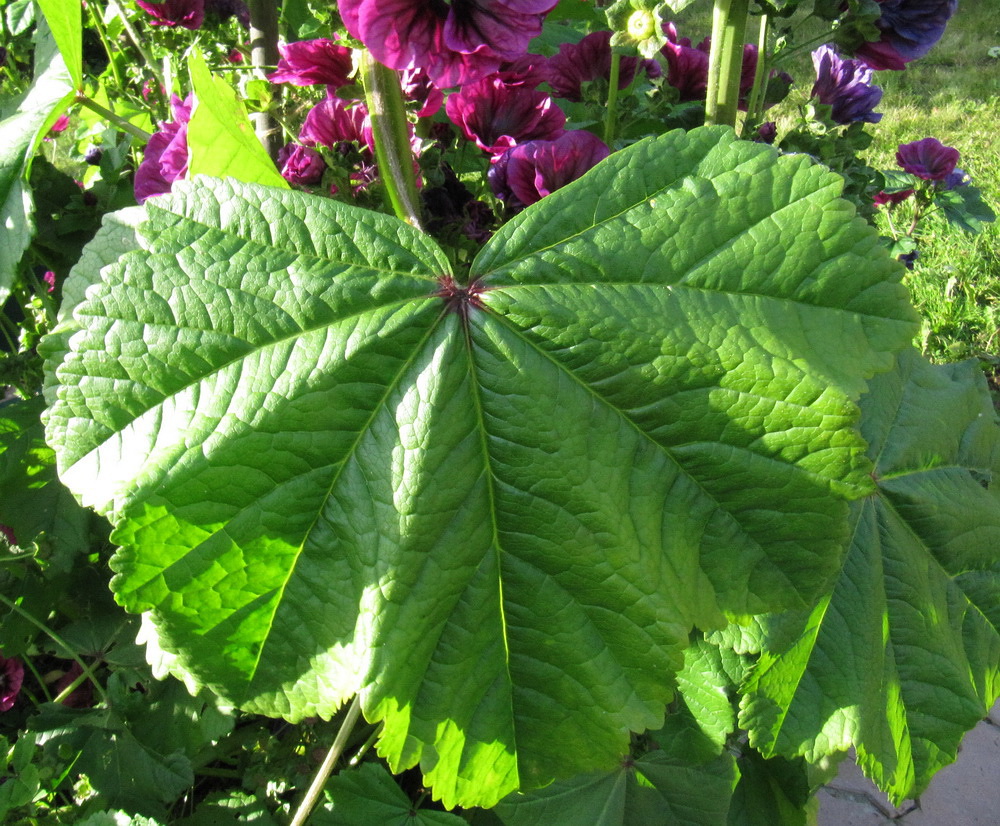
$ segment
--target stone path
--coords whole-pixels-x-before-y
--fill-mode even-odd
[[[852,761],[845,760],[836,779],[820,792],[819,826],[945,826],[1000,826],[1000,701],[984,721],[965,736],[956,762],[938,772],[927,791],[918,800],[906,802],[897,808],[866,778]]]

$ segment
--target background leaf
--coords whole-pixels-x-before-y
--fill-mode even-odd
[[[189,72],[196,101],[188,127],[189,176],[201,174],[222,178],[231,177],[240,181],[287,189],[288,185],[257,138],[245,108],[233,89],[221,78],[212,75],[200,52],[193,50],[188,57]]]
[[[73,83],[74,89],[83,90],[82,4],[77,0],[37,0],[47,22],[53,38],[66,66]]]
[[[723,627],[723,614],[808,605],[836,571],[846,537],[847,500],[872,487],[853,398],[915,331],[899,272],[870,231],[838,197],[840,179],[819,168],[712,128],[636,144],[506,224],[474,262],[470,287],[456,285],[445,255],[432,240],[393,218],[288,191],[200,178],[147,203],[139,250],[106,265],[73,314],[79,328],[49,362],[51,407],[46,424],[64,482],[117,523],[116,597],[144,618],[165,666],[194,685],[207,685],[244,709],[289,717],[331,714],[357,691],[367,720],[385,722],[378,748],[394,772],[417,765],[445,805],[490,805],[515,788],[620,766],[633,732],[659,728],[691,626]],[[706,242],[691,229],[714,227]]]
[[[854,540],[832,594],[798,624],[798,636],[789,638],[787,627],[796,617],[773,617],[763,624],[770,633],[756,673],[749,684],[741,723],[750,730],[752,742],[766,753],[801,754],[811,761],[856,745],[859,765],[896,803],[920,793],[938,769],[954,760],[961,736],[983,717],[1000,692],[1000,643],[996,607],[1000,602],[1000,511],[996,485],[1000,440],[992,404],[977,364],[930,365],[912,351],[902,356],[899,371],[877,379],[863,402],[863,428],[876,463],[878,494],[854,505]],[[791,641],[775,648],[776,637]]]

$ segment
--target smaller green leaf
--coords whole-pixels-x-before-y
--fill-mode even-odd
[[[447,812],[417,809],[384,767],[375,763],[364,763],[355,770],[344,771],[330,779],[326,788],[326,802],[309,818],[312,826],[356,826],[360,824],[379,824],[383,826],[464,826],[465,820]]]
[[[815,798],[811,798],[806,766],[803,760],[788,760],[779,757],[766,760],[757,752],[750,750],[738,760],[740,779],[733,794],[727,826],[805,826],[816,821],[809,815],[814,815],[817,804]]]
[[[223,80],[212,75],[200,53],[195,49],[188,58],[190,76],[196,102],[188,127],[189,171],[190,176],[202,174],[220,178],[231,177],[246,183],[256,183],[286,189],[290,186],[281,176],[264,148],[257,139],[245,108],[233,89]]]
[[[721,749],[730,733],[736,728],[736,716],[728,692],[730,682],[723,665],[721,650],[705,640],[696,640],[685,652],[684,668],[677,675],[679,692],[702,732]]]
[[[34,22],[35,18],[33,0],[14,0],[4,11],[7,28],[11,36],[17,36],[27,31]]]
[[[75,89],[81,89],[83,85],[82,46],[82,6],[79,0],[38,0],[38,4],[45,17],[57,46],[67,67]]]

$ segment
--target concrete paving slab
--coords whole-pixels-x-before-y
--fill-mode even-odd
[[[820,802],[818,820],[819,826],[890,826],[893,822],[878,810],[864,794],[853,793],[828,787],[821,790],[817,796]]]

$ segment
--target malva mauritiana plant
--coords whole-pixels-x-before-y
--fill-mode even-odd
[[[0,480],[21,492],[37,477],[51,496],[68,489],[85,508],[54,504],[44,527],[3,521],[23,543],[95,512],[110,521],[114,600],[142,623],[140,638],[155,675],[176,677],[207,704],[295,722],[339,715],[344,725],[292,821],[354,824],[413,817],[428,823],[595,824],[697,824],[804,823],[824,769],[853,748],[864,771],[895,801],[921,793],[1000,692],[1000,429],[975,365],[931,365],[911,348],[919,324],[900,279],[904,269],[855,205],[899,182],[873,170],[862,189],[810,155],[738,138],[758,132],[781,79],[780,51],[744,42],[748,2],[717,0],[713,36],[692,47],[668,18],[688,3],[621,0],[606,11],[579,0],[340,1],[323,36],[274,45],[274,64],[250,63],[302,103],[284,111],[287,145],[270,157],[235,91],[192,45],[187,84],[159,87],[159,128],[151,135],[89,96],[82,78],[80,8],[70,0],[42,0],[34,82],[1,129],[30,137],[4,143],[3,205],[12,234],[0,260],[6,291],[21,289],[20,261],[32,243],[26,174],[42,136],[76,102],[147,142],[134,176],[134,206],[110,211],[59,286],[61,303],[40,344],[45,378],[0,418]],[[922,56],[940,37],[954,2],[883,0],[876,18],[848,7],[833,14],[858,40],[815,50],[810,127],[777,142],[789,150],[814,137],[847,165],[881,95],[870,70]],[[922,141],[900,147],[900,164],[932,199],[969,187],[948,148]],[[163,30],[200,29],[207,3],[140,4]],[[193,764],[136,749],[170,780],[161,807],[193,782]],[[120,678],[105,690],[82,659],[58,698],[90,680],[116,715],[128,707]],[[327,780],[361,716],[372,728],[354,763]],[[414,802],[390,776],[411,769],[445,812]],[[18,648],[3,663],[5,705],[23,681]],[[68,727],[51,713],[32,724],[58,743]],[[254,99],[267,116],[276,94],[258,78]],[[249,25],[267,35],[260,4],[249,5]],[[35,742],[26,737],[13,766],[29,765]],[[13,616],[32,616],[22,600],[2,597]],[[73,567],[68,540],[52,564]],[[86,777],[102,772],[81,745]],[[152,806],[121,795],[110,806]],[[216,741],[233,730],[214,718]]]

